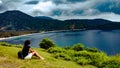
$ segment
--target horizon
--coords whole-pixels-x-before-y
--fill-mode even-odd
[[[0,0],[0,13],[2,13],[6,11],[18,10],[23,12],[29,15],[34,17],[37,16],[45,16],[60,20],[77,19],[103,19],[116,22],[120,22],[120,11],[119,13],[120,9],[119,7],[120,5],[120,1],[118,0],[103,0],[105,1],[101,0],[97,0],[99,1],[93,0],[73,0],[75,1],[69,0],[60,0],[62,1],[54,0],[23,0],[25,1],[17,0],[18,1],[14,0]]]

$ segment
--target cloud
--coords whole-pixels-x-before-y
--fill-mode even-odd
[[[54,16],[57,16],[55,15],[53,15],[54,13],[54,12],[58,15],[60,15],[60,14],[65,16],[68,15],[66,16],[77,15],[91,15],[95,13],[98,13],[99,11],[91,7],[95,6],[94,5],[95,1],[87,1],[83,2],[79,2],[73,3],[63,4],[65,3],[57,5],[56,6],[53,10],[53,12],[52,15]],[[57,12],[58,12],[58,13],[57,14]]]
[[[0,0],[0,6],[2,3],[2,1]]]
[[[0,13],[8,10],[16,10],[17,6],[18,5],[23,1],[20,0],[0,0],[0,1],[2,4],[0,6]]]
[[[40,2],[38,1],[29,1],[24,4],[38,4]]]
[[[67,19],[71,18],[76,19],[74,18],[79,19],[85,18],[89,19],[96,18],[101,18],[110,20],[115,21],[119,21],[120,11],[119,13],[120,9],[119,7],[120,5],[120,1],[118,0],[0,0],[0,12],[6,11],[9,10],[19,10],[24,12],[30,15],[35,16],[40,16],[42,15],[49,16],[60,19],[64,20]]]
[[[32,10],[37,10],[41,12],[46,14],[47,13],[51,12],[56,6],[56,5],[51,2],[53,1],[49,1],[45,2],[40,2],[32,8],[34,9]]]
[[[99,10],[101,12],[112,12],[118,14],[120,14],[119,10],[120,11],[119,5],[120,7],[120,1],[116,0],[112,0],[108,1],[107,0],[103,1],[99,2],[100,3],[96,5],[95,8]]]
[[[78,2],[84,2],[88,0],[67,0],[67,2],[75,3]]]
[[[67,3],[62,3],[57,5],[52,1],[42,1],[41,3],[41,1],[33,7],[33,11],[34,13],[32,14],[35,14],[36,11],[38,16],[38,14],[52,15],[53,16],[59,15],[58,16],[61,14],[62,15],[69,15],[67,16],[72,15],[77,15],[77,12],[75,11],[81,11],[83,12],[82,13],[86,14],[82,11],[84,11],[89,9],[90,12],[90,9],[88,8],[92,8],[90,7],[94,6],[93,3],[95,1],[86,1],[81,3],[81,2],[76,3],[78,2],[74,3],[69,3],[65,4]],[[89,6],[85,6],[89,4],[90,4],[92,5]],[[80,13],[79,15],[81,15]]]
[[[82,16],[78,15],[74,16],[61,16],[63,15],[59,16],[54,16],[53,18],[62,20],[71,19],[104,19],[117,22],[120,22],[120,15],[119,15],[112,13],[104,13],[102,14],[89,16]]]
[[[75,3],[80,2],[84,2],[88,0],[50,0],[57,5],[62,4]]]

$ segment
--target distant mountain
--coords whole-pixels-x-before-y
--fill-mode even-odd
[[[72,24],[73,25],[76,26],[73,28],[78,29],[104,29],[102,30],[111,29],[109,30],[114,29],[120,29],[120,22],[112,22],[107,20],[99,19],[95,19],[91,20],[87,19],[75,19],[67,20],[63,21],[54,19],[49,17],[41,16],[37,17],[33,17],[24,13],[20,11],[15,10],[13,11],[7,11],[3,13],[0,14],[0,30],[35,30],[40,31],[45,30],[43,31],[54,30],[64,30],[71,29]]]
[[[76,24],[76,27],[80,28],[80,25],[84,26],[84,28],[89,29],[96,29],[109,30],[116,29],[120,29],[120,22],[114,22],[102,19],[91,19],[93,20],[87,19],[73,19],[71,20],[67,20],[64,22],[71,22]]]
[[[34,18],[22,12],[19,11],[16,11],[16,10],[15,11],[7,11],[1,14],[0,14],[0,27],[3,28],[4,26],[5,30],[24,30],[25,29],[26,30],[26,29],[31,29],[28,25],[29,24],[33,23],[35,20]],[[9,27],[6,27],[6,26],[9,26]],[[9,26],[10,25],[10,26]]]

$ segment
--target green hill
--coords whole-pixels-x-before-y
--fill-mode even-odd
[[[13,10],[11,11],[7,11],[3,13],[0,13],[0,30],[4,31],[9,30],[15,30],[19,31],[28,30],[43,31],[47,31],[60,30],[67,30],[71,29],[72,24],[73,25],[75,26],[74,29],[85,29],[87,30],[92,29],[96,29],[109,30],[120,29],[120,23],[118,22],[114,22],[102,19],[77,19],[63,20],[65,21],[49,18],[50,17],[41,16],[37,17],[33,17],[22,12],[17,10]]]
[[[55,43],[50,40],[51,39],[46,38],[41,41],[40,46],[42,48],[32,48],[35,50],[42,56],[46,59],[45,60],[41,60],[36,57],[32,57],[32,59],[28,60],[19,59],[17,56],[17,52],[21,50],[22,49],[22,45],[16,45],[3,42],[0,42],[0,68],[120,68],[120,56],[119,54],[114,56],[109,56],[105,53],[95,48],[88,48],[84,47],[84,45],[79,43],[74,45],[71,47],[67,47],[61,48],[54,44]]]
[[[22,49],[21,46],[17,46],[5,43],[6,44],[0,43],[0,68],[96,68],[95,66],[89,65],[80,65],[75,62],[62,60],[63,59],[55,59],[52,54],[48,53],[46,50],[39,48],[32,48],[35,50],[42,56],[46,59],[44,60],[40,60],[35,57],[34,57],[30,60],[26,60],[18,59],[17,54],[18,51]]]

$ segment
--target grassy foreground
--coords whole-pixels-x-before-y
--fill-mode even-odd
[[[67,61],[60,59],[55,59],[52,54],[48,53],[46,50],[39,48],[32,48],[35,50],[42,56],[46,59],[44,60],[40,60],[35,57],[34,57],[30,60],[26,60],[18,59],[17,54],[18,51],[22,49],[21,47],[9,44],[4,45],[0,44],[0,68],[97,68],[97,67],[90,65],[80,65],[76,63],[71,61]]]

